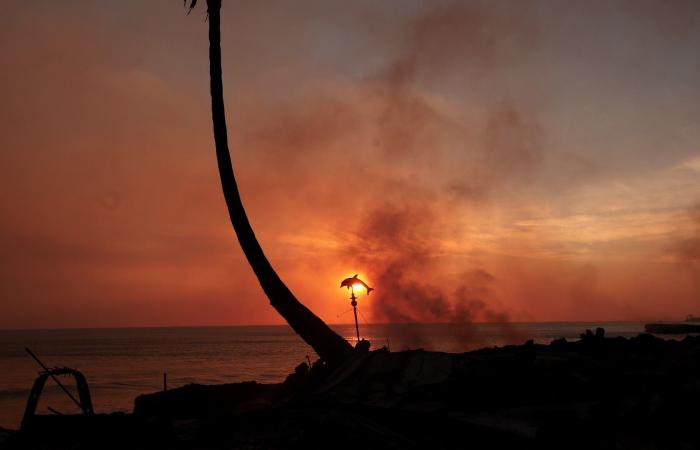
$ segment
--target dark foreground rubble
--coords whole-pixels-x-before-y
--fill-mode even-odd
[[[586,332],[579,341],[554,340],[550,345],[527,344],[453,354],[416,350],[391,353],[385,350],[358,352],[338,368],[330,368],[318,361],[312,368],[302,364],[283,384],[263,385],[252,382],[213,386],[194,385],[137,397],[133,415],[116,414],[89,416],[38,417],[31,429],[6,435],[2,449],[43,448],[305,449],[312,448],[353,449],[471,448],[568,449],[700,449],[700,337],[687,337],[680,341],[664,340],[645,333],[633,338],[605,338],[602,329],[596,333]]]

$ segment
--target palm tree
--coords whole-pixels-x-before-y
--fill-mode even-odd
[[[220,32],[220,16],[221,0],[207,0],[209,31],[210,88],[212,103],[212,118],[218,167],[223,191],[231,222],[243,251],[261,286],[271,304],[285,319],[298,335],[313,348],[321,358],[332,364],[344,360],[352,350],[351,345],[329,327],[298,300],[280,278],[266,257],[256,237],[248,219],[239,193],[232,166],[228,145],[223,93],[221,59]],[[196,0],[190,2],[190,10],[195,6]]]

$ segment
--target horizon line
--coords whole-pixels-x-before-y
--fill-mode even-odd
[[[158,325],[150,326],[146,325],[132,326],[96,326],[55,327],[51,328],[47,327],[23,328],[0,328],[0,332],[13,331],[50,331],[73,330],[107,330],[130,329],[183,329],[206,328],[240,328],[263,327],[283,327],[292,328],[287,324],[221,324],[217,325]],[[366,323],[362,326],[427,325],[496,325],[519,324],[604,324],[627,323],[644,323],[648,321],[644,320],[563,320],[557,321],[553,320],[543,321],[515,321],[495,322],[478,321],[470,322],[380,322]],[[354,323],[329,323],[328,326],[354,326]]]

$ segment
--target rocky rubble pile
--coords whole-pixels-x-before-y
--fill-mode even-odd
[[[391,352],[385,350],[359,351],[339,367],[330,368],[320,361],[309,367],[304,363],[281,385],[263,385],[252,382],[218,386],[194,385],[139,397],[135,402],[134,420],[159,437],[150,436],[148,449],[161,442],[167,448],[281,449],[286,448],[383,449],[440,448],[673,449],[700,448],[700,435],[697,431],[700,401],[700,337],[688,337],[681,341],[664,340],[645,333],[633,338],[605,338],[602,328],[595,332],[587,331],[578,341],[555,340],[550,345],[527,344],[453,354],[418,350]],[[21,448],[20,439],[9,439]]]

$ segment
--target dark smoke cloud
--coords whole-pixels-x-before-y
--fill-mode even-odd
[[[347,250],[352,254],[358,255],[356,259],[357,264],[368,269],[372,282],[381,287],[371,303],[373,321],[403,323],[421,322],[434,323],[468,323],[475,320],[508,319],[506,312],[490,310],[486,305],[493,300],[494,276],[482,269],[470,269],[459,275],[457,282],[449,280],[444,284],[439,282],[440,244],[440,231],[437,225],[434,208],[416,199],[410,206],[386,204],[370,213],[360,226],[356,239]]]
[[[403,46],[403,52],[397,60],[403,64],[413,67],[421,81],[442,80],[457,76],[466,81],[467,78],[484,76],[502,61],[510,59],[514,53],[530,47],[537,40],[537,30],[529,19],[529,8],[524,2],[504,8],[492,2],[471,2],[434,5],[429,6],[406,25]]]
[[[510,314],[499,308],[495,290],[496,278],[483,268],[468,268],[455,277],[446,277],[440,274],[440,261],[442,250],[440,240],[444,237],[436,219],[435,207],[416,199],[409,205],[398,205],[386,204],[372,211],[361,224],[355,240],[344,250],[356,255],[355,262],[361,267],[367,267],[367,274],[375,285],[379,286],[370,303],[373,321],[407,323],[417,322],[436,323],[469,323],[475,321],[507,322]]]
[[[700,204],[696,204],[689,212],[692,219],[694,228],[691,235],[687,238],[683,239],[674,246],[673,251],[676,258],[681,262],[700,265]]]
[[[352,264],[368,269],[366,275],[376,288],[372,295],[365,303],[370,309],[371,321],[382,323],[440,323],[453,325],[445,329],[459,342],[454,349],[464,349],[486,344],[486,338],[477,332],[473,322],[489,322],[501,324],[500,331],[509,340],[514,341],[523,337],[515,334],[507,323],[510,319],[510,313],[500,306],[497,291],[497,278],[482,267],[468,267],[454,277],[442,274],[441,260],[443,252],[441,239],[445,237],[438,218],[446,214],[437,204],[433,204],[424,198],[414,198],[397,204],[387,203],[369,213],[359,227],[356,238],[342,251],[356,256]],[[400,327],[395,330],[400,336],[401,345],[405,347],[430,347],[432,343],[431,329],[418,327]]]
[[[457,136],[465,154],[459,169],[460,177],[446,182],[436,190],[424,186],[417,175],[386,184],[384,192],[390,200],[368,212],[358,227],[355,238],[342,251],[356,256],[354,262],[360,267],[365,267],[371,280],[377,287],[370,304],[372,321],[394,323],[448,323],[465,325],[455,328],[467,345],[477,339],[470,323],[481,321],[507,323],[511,315],[500,306],[496,289],[499,280],[485,268],[477,265],[464,267],[458,274],[446,275],[440,260],[444,251],[442,242],[455,238],[441,224],[455,214],[453,200],[483,200],[487,194],[506,182],[507,177],[519,177],[541,161],[539,128],[524,119],[517,106],[506,102],[486,116],[481,130],[469,131],[431,104],[419,88],[423,80],[434,81],[455,71],[486,73],[503,54],[503,43],[524,30],[485,7],[461,6],[432,8],[407,25],[404,49],[384,70],[368,81],[380,105],[375,140],[387,165],[402,159],[415,163],[437,164],[445,135]],[[411,345],[429,344],[429,336],[409,336],[406,341]]]
[[[394,57],[384,66],[354,83],[330,90],[318,89],[273,108],[261,108],[266,113],[250,120],[249,132],[240,137],[243,146],[257,150],[266,169],[252,173],[274,173],[274,179],[264,180],[270,197],[289,199],[290,204],[311,199],[321,207],[316,214],[332,221],[361,210],[356,226],[342,224],[339,235],[344,243],[338,250],[338,258],[365,274],[377,288],[368,302],[370,321],[389,323],[449,323],[455,335],[467,345],[480,341],[471,324],[475,322],[507,323],[512,315],[500,305],[499,280],[487,267],[470,260],[457,270],[446,270],[444,241],[460,239],[463,232],[449,228],[464,204],[484,204],[498,194],[501,188],[523,180],[541,164],[542,133],[532,108],[499,97],[485,104],[474,122],[464,122],[441,103],[440,84],[446,80],[463,84],[475,83],[509,60],[517,47],[531,45],[532,30],[523,14],[498,10],[495,5],[431,5],[405,24],[401,41]],[[430,336],[405,336],[405,342],[413,346],[430,345]],[[289,191],[290,181],[299,177],[316,180]],[[266,207],[252,215],[265,218]],[[348,158],[338,161],[337,155],[347,153]],[[347,178],[349,183],[337,183],[338,177]],[[242,185],[254,185],[258,180],[247,180]],[[259,193],[254,200],[266,204]],[[288,222],[279,228],[289,230]],[[418,332],[411,326],[406,332]]]

